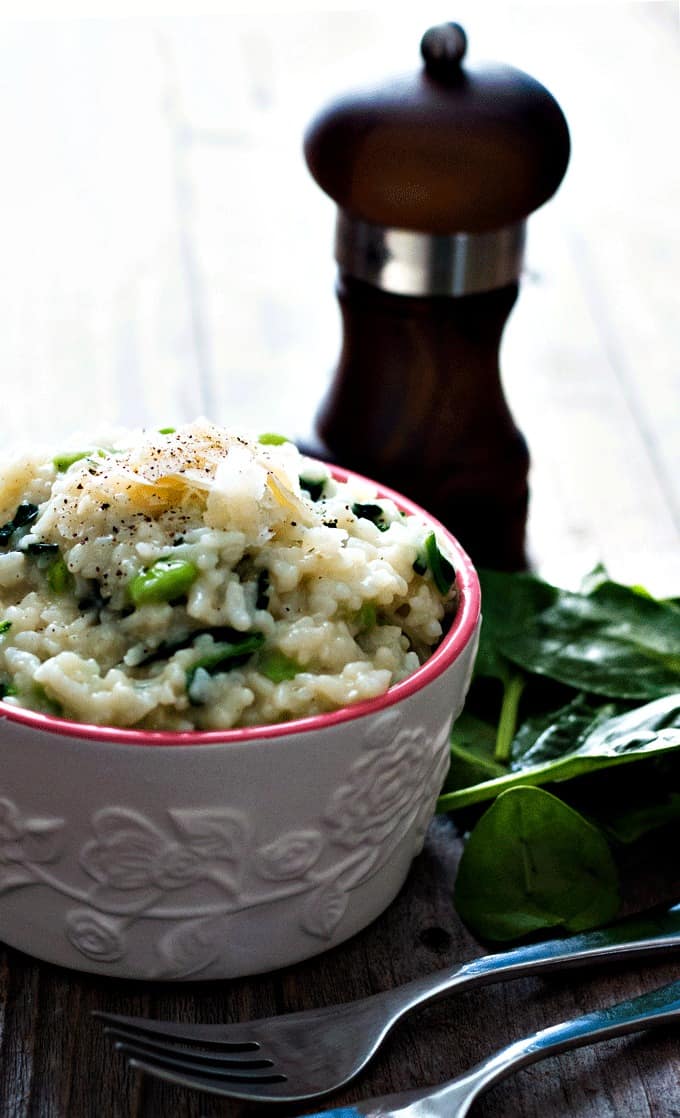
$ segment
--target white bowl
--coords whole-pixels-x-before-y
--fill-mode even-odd
[[[26,953],[59,965],[112,976],[171,980],[243,976],[289,965],[338,944],[373,921],[396,896],[423,841],[449,762],[449,737],[452,721],[461,711],[472,672],[480,620],[479,582],[469,558],[443,525],[427,516],[455,562],[459,600],[457,613],[439,648],[415,673],[378,698],[336,712],[275,725],[219,732],[157,733],[80,724],[0,704],[0,939]],[[380,486],[405,512],[426,515],[408,500]]]

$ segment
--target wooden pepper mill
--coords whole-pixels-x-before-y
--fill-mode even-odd
[[[319,113],[306,131],[304,150],[311,174],[338,205],[335,255],[339,266],[337,291],[343,319],[343,344],[335,377],[317,415],[313,453],[360,471],[406,494],[440,518],[461,541],[477,564],[504,569],[524,568],[529,454],[504,399],[499,368],[501,333],[518,293],[527,216],[554,194],[566,170],[570,144],[565,117],[551,94],[529,75],[505,65],[462,66],[468,40],[459,24],[450,23],[427,30],[420,45],[425,66],[419,73],[340,98]]]

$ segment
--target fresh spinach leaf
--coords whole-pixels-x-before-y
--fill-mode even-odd
[[[650,699],[680,690],[680,614],[671,606],[610,581],[604,581],[587,595],[558,590],[552,604],[531,616],[525,617],[520,628],[499,632],[496,651],[526,671],[546,676],[578,689],[612,698],[631,699]]]
[[[528,622],[555,602],[561,592],[556,588],[530,574],[513,574],[488,570],[480,570],[479,574],[482,598],[482,622],[479,647],[475,664],[475,674],[505,680],[512,671],[509,659],[500,647],[514,634],[521,631]]]
[[[583,693],[578,693],[570,702],[557,710],[528,716],[521,725],[513,741],[510,768],[514,771],[520,771],[536,764],[542,764],[561,759],[565,754],[573,752],[583,744],[589,734],[599,725],[620,712],[615,703],[594,702],[592,698]]]
[[[630,845],[646,835],[673,824],[676,819],[676,809],[680,810],[680,749],[642,756],[636,764],[624,764],[587,773],[568,781],[546,787],[599,826],[608,837],[619,845]],[[470,812],[476,816],[478,809],[471,807]]]
[[[572,721],[572,747],[555,756],[550,733],[546,732],[544,749],[540,734],[523,756],[517,758],[514,770],[505,770],[504,774],[440,795],[437,811],[452,811],[492,799],[503,791],[523,785],[537,786],[566,780],[602,769],[680,750],[680,692],[603,719],[595,713],[589,730],[585,734],[578,718]],[[562,713],[569,723],[573,717],[567,707]],[[563,724],[559,731],[566,736],[568,732]]]
[[[455,905],[463,921],[482,939],[504,941],[546,928],[561,927],[573,933],[605,923],[616,915],[620,904],[617,868],[607,841],[597,828],[555,796],[535,787],[518,787],[500,795],[477,823],[464,848],[455,887]]]

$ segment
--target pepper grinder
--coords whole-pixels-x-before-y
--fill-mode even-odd
[[[526,442],[513,420],[500,383],[499,352],[502,331],[516,298],[523,260],[527,216],[554,194],[567,168],[570,145],[566,119],[552,95],[531,76],[504,64],[463,65],[468,39],[459,24],[449,23],[429,29],[421,40],[422,71],[335,100],[313,119],[304,138],[305,158],[315,181],[338,205],[335,247],[343,336],[337,370],[316,417],[314,438],[305,449],[365,474],[408,495],[448,525],[478,565],[510,570],[524,568],[529,458]]]

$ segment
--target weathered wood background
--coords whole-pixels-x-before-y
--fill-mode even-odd
[[[506,391],[533,455],[530,535],[533,561],[545,576],[572,585],[599,559],[620,579],[643,583],[658,594],[680,594],[680,303],[679,22],[675,2],[584,4],[428,4],[325,13],[321,10],[153,18],[4,20],[0,25],[0,360],[4,441],[40,440],[106,424],[168,424],[201,415],[301,436],[309,427],[338,353],[339,321],[333,295],[332,208],[303,167],[301,138],[307,120],[328,97],[349,86],[417,66],[419,36],[429,24],[456,17],[468,28],[471,57],[498,57],[528,70],[549,86],[564,106],[574,138],[572,164],[559,195],[531,220],[527,275],[502,347]],[[88,1015],[93,1007],[207,1021],[245,1018],[359,996],[479,952],[452,909],[451,890],[460,845],[447,820],[438,820],[402,894],[383,917],[351,943],[285,973],[220,984],[158,987],[108,982],[38,964],[15,950],[0,950],[0,1114],[5,1118],[211,1117],[262,1112],[129,1076]],[[679,963],[668,962],[520,982],[449,999],[405,1022],[359,1082],[327,1104],[445,1079],[522,1032],[679,976]],[[475,1106],[477,1115],[666,1118],[680,1115],[680,1032],[670,1030],[537,1064],[491,1092]],[[631,871],[630,905],[680,896],[677,851],[669,847],[650,882]]]

